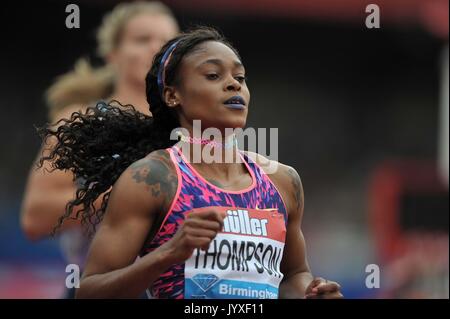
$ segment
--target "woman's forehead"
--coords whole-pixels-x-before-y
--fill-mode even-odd
[[[177,31],[177,26],[171,17],[163,14],[150,13],[146,12],[142,12],[132,17],[126,24],[124,30],[124,34],[131,33],[136,34],[149,34],[156,37],[160,37],[169,40],[176,35]]]
[[[215,41],[208,41],[201,44],[195,48],[193,52],[187,55],[183,60],[183,64],[192,68],[196,68],[200,66],[206,62],[211,60],[220,61],[225,65],[242,66],[242,63],[239,58],[233,50],[225,44],[221,42]]]

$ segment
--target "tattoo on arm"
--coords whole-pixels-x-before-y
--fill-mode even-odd
[[[132,165],[131,167],[133,178],[137,183],[144,183],[145,185],[155,198],[162,196],[164,199],[164,205],[167,207],[175,195],[178,181],[176,173],[170,168],[170,156],[166,150],[159,150],[152,154],[148,159],[140,161]]]
[[[291,181],[294,194],[296,203],[297,204],[296,209],[298,210],[302,207],[304,199],[303,191],[301,181],[299,175],[293,168],[289,167],[286,172],[289,176]]]

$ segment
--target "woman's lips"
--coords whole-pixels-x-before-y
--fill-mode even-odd
[[[232,97],[231,97],[225,101],[224,102],[223,104],[228,108],[233,109],[242,110],[246,108],[246,104],[245,101],[242,96],[236,95]]]
[[[245,109],[246,106],[242,104],[226,104],[224,103],[225,106],[232,109],[241,109],[239,110]]]

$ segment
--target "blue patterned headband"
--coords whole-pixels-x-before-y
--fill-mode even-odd
[[[160,64],[157,77],[157,82],[161,98],[163,98],[163,91],[165,84],[165,71],[166,67],[169,62],[173,52],[175,49],[180,40],[179,40],[172,43],[168,49],[167,49],[162,58]]]

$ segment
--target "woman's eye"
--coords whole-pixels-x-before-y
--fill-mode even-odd
[[[208,78],[206,79],[213,80],[214,80],[218,78],[218,75],[216,74],[209,74],[205,76]]]
[[[140,44],[144,44],[150,41],[150,38],[147,36],[139,36],[141,37],[137,37],[135,40],[136,42]]]
[[[247,77],[245,76],[238,76],[234,78],[239,81],[240,83],[244,83],[242,82],[247,81]]]

